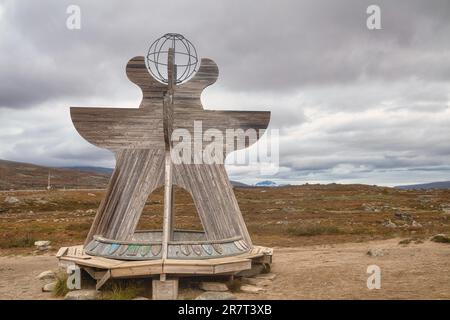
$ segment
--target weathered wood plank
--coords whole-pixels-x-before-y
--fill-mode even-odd
[[[109,270],[107,270],[101,279],[98,280],[96,286],[96,290],[99,290],[111,277],[111,271]]]
[[[167,252],[167,244],[171,236],[172,225],[171,220],[172,184],[176,184],[191,193],[205,231],[208,240],[216,240],[240,236],[245,240],[244,246],[252,247],[251,240],[223,164],[172,164],[169,153],[172,146],[172,130],[184,129],[191,133],[193,139],[203,139],[202,133],[213,128],[219,130],[225,139],[228,130],[255,130],[253,140],[244,135],[232,139],[232,145],[224,145],[223,156],[232,151],[247,147],[258,139],[268,125],[270,117],[269,112],[203,110],[200,98],[202,91],[217,80],[219,72],[217,65],[211,59],[202,59],[200,68],[192,79],[179,85],[174,85],[173,76],[173,64],[169,63],[169,85],[163,84],[154,79],[148,72],[143,57],[134,57],[127,65],[126,72],[129,79],[142,89],[143,97],[139,108],[71,108],[72,120],[79,133],[88,141],[100,147],[111,150],[116,156],[116,167],[86,240],[86,244],[96,235],[118,240],[130,240],[134,233],[147,198],[155,189],[165,184],[167,194],[165,201],[167,209],[164,218],[163,252]],[[193,126],[196,121],[201,122],[201,128]],[[201,152],[209,143],[202,143]],[[193,158],[200,155],[194,153]]]
[[[154,275],[158,275],[164,273],[163,270],[162,262],[160,260],[159,264],[151,264],[139,266],[127,267],[115,268],[111,270],[111,274],[113,278],[119,278],[136,277]]]

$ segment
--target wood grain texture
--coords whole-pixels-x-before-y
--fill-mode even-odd
[[[137,261],[123,261],[91,256],[71,256],[66,254],[58,258],[61,264],[70,263],[74,263],[83,268],[95,279],[100,280],[108,270],[112,278],[125,278],[163,274],[172,274],[176,275],[189,274],[197,274],[208,275],[230,273],[234,273],[251,268],[252,262],[258,262],[272,259],[273,249],[264,247],[254,246],[251,251],[238,256],[209,259],[197,260],[192,259],[188,260],[170,259],[165,261],[161,259],[157,260]],[[92,269],[96,270],[93,275]]]
[[[230,238],[237,236],[241,236],[250,246],[252,243],[228,177],[224,165],[218,164],[207,165],[201,164],[181,164],[175,165],[174,180],[175,184],[187,190],[191,195],[197,210],[208,240],[214,240]]]
[[[105,198],[102,201],[87,238],[86,244],[92,239],[94,235],[102,235],[108,238],[123,240],[131,239],[135,230],[149,194],[156,189],[164,184],[164,150],[160,149],[129,149],[116,152],[116,166],[106,192]]]
[[[171,140],[167,140],[173,129],[185,129],[194,137],[203,137],[195,133],[194,121],[201,121],[200,133],[216,128],[225,138],[228,130],[255,130],[257,140],[270,121],[270,112],[209,110],[204,110],[200,99],[202,91],[217,80],[219,72],[216,64],[210,59],[202,59],[198,72],[188,82],[171,86],[159,82],[150,75],[146,67],[144,57],[135,57],[128,62],[126,70],[127,77],[142,90],[142,101],[139,108],[87,108],[71,107],[71,115],[75,128],[86,140],[95,145],[112,151],[115,155],[117,163],[105,196],[99,208],[85,243],[89,243],[96,234],[109,239],[124,240],[132,240],[139,219],[148,196],[157,188],[168,182],[186,189],[192,196],[208,240],[217,240],[240,236],[245,241],[243,245],[253,246],[251,240],[223,164],[170,164],[171,169],[167,170],[167,151],[172,148]],[[233,146],[224,146],[223,154],[247,147],[254,141],[240,137],[233,141]],[[202,151],[208,143],[202,143]],[[170,176],[166,177],[165,170]]]
[[[173,236],[173,210],[174,200],[173,177],[173,164],[171,158],[172,140],[171,140],[173,128],[173,114],[174,106],[173,102],[174,94],[174,87],[176,79],[175,76],[176,69],[174,64],[175,56],[173,48],[169,48],[167,65],[168,79],[168,90],[164,97],[163,108],[163,119],[165,148],[165,161],[164,204],[163,220],[162,243],[162,258],[167,260],[168,256],[169,246],[168,244]],[[161,275],[161,280],[165,278],[165,275]]]

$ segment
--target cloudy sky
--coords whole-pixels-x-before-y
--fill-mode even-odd
[[[204,92],[202,100],[206,109],[269,110],[273,113],[270,128],[280,130],[280,170],[275,176],[265,176],[253,167],[227,167],[231,178],[252,183],[265,179],[286,183],[358,183],[392,185],[450,179],[450,4],[449,0],[435,1],[372,1],[262,0],[216,1],[50,1],[0,0],[0,158],[52,166],[88,165],[114,167],[114,159],[111,153],[92,146],[78,135],[70,121],[69,106],[115,106],[138,107],[142,93],[125,77],[124,68],[130,57],[145,54],[153,40],[167,32],[180,32],[193,42],[200,56],[213,58],[220,67],[219,81]],[[381,30],[368,30],[366,9],[371,3],[381,7]],[[81,30],[66,29],[67,7],[72,4],[81,7]]]

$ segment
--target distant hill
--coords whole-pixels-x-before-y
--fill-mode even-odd
[[[230,181],[233,187],[251,187],[250,185],[240,182],[231,180]]]
[[[255,184],[255,186],[260,187],[277,187],[278,185],[278,184],[272,181],[268,180],[263,180],[265,181],[261,181]]]
[[[450,187],[450,181],[443,181],[441,182],[436,182],[421,184],[409,185],[405,185],[397,186],[394,188],[408,190],[427,189],[449,189]]]
[[[57,168],[47,167],[24,163],[10,161],[0,160],[0,190],[8,190],[45,189],[48,184],[48,177],[49,171],[51,176],[51,186],[58,189],[65,188],[71,189],[78,188],[94,189],[99,188],[106,188],[110,177],[113,171],[112,168],[89,166],[77,166]],[[230,181],[234,187],[250,187],[249,185],[236,181]]]
[[[63,169],[70,169],[82,171],[87,172],[99,173],[111,175],[113,173],[114,169],[112,168],[101,167],[89,166],[73,166],[71,167],[63,167]]]
[[[105,173],[79,170],[80,169],[57,168],[53,168],[24,163],[2,160],[0,160],[0,190],[8,190],[45,189],[48,184],[48,176],[50,171],[51,181],[52,188],[66,188],[70,189],[77,188],[105,188],[109,180],[110,174]]]
[[[67,169],[71,169],[83,171],[88,172],[100,173],[107,174],[111,175],[115,169],[102,167],[88,166],[74,166],[72,167],[64,167]],[[241,182],[230,180],[231,183],[233,187],[251,187],[251,186]]]

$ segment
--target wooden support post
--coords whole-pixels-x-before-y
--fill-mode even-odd
[[[96,286],[96,290],[99,290],[107,281],[108,280],[110,279],[111,275],[111,273],[109,269],[103,276],[99,281],[98,279]]]
[[[166,152],[165,159],[165,175],[166,175],[165,179],[164,200],[164,206],[163,229],[162,252],[162,260],[167,259],[168,251],[168,242],[170,241],[172,230],[171,231],[172,225],[172,196],[173,192],[172,177],[172,171],[173,167],[171,161],[170,152]]]
[[[163,105],[163,119],[164,129],[165,151],[165,178],[164,201],[163,230],[162,249],[162,258],[163,260],[167,259],[168,253],[168,244],[172,237],[173,231],[173,227],[172,223],[173,217],[173,164],[171,158],[171,149],[172,147],[171,138],[173,127],[173,97],[175,81],[174,76],[174,72],[175,68],[174,63],[174,52],[173,48],[169,48],[168,59],[168,90],[164,98]],[[161,274],[161,281],[165,280],[165,274]]]
[[[172,280],[167,280],[163,281],[159,280],[152,280],[152,299],[155,300],[176,300],[178,296],[178,279],[170,279]]]

